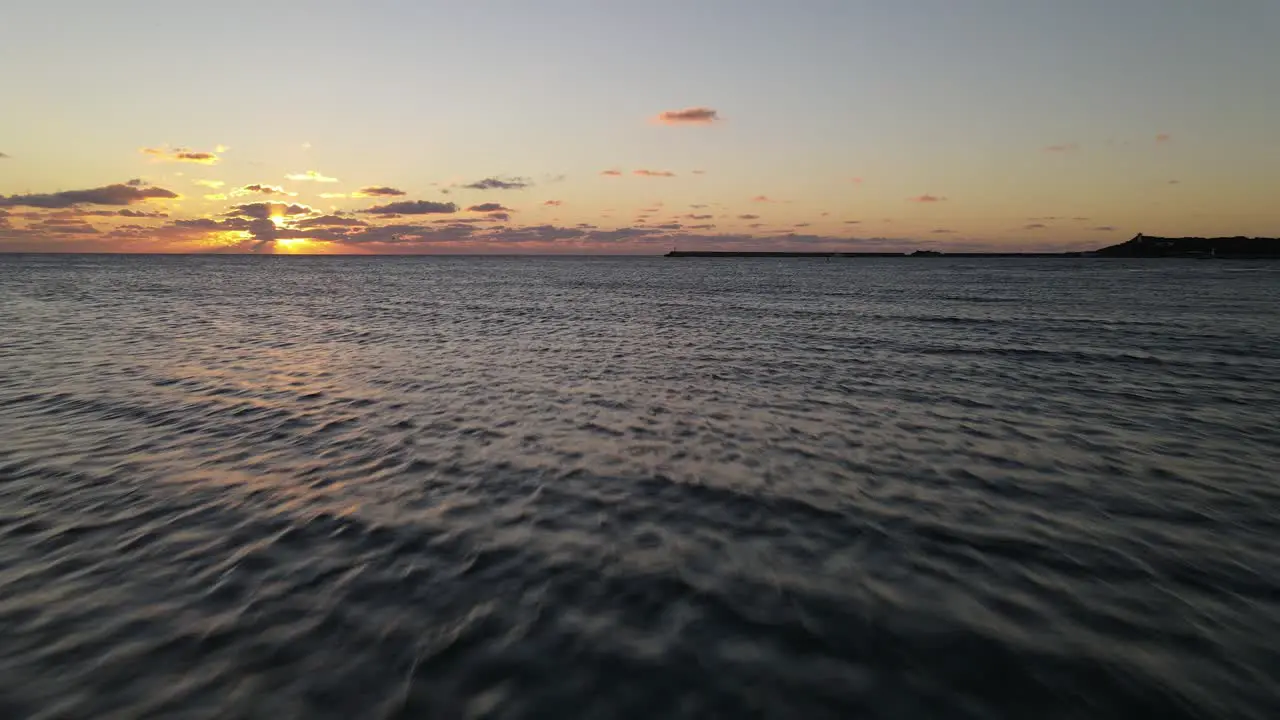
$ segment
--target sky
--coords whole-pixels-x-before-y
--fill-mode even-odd
[[[660,253],[672,249],[1045,251],[1091,249],[1148,235],[1280,235],[1280,3],[1273,0],[646,0],[433,0],[160,2],[149,0],[44,0],[5,6],[0,44],[0,251],[348,253]]]

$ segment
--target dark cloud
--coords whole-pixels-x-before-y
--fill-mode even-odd
[[[509,208],[505,207],[499,203],[490,202],[488,203],[477,204],[467,208],[467,211],[472,212],[514,212]]]
[[[662,124],[673,125],[702,125],[714,123],[720,119],[717,111],[707,107],[692,107],[679,110],[670,110],[659,113],[653,120]]]
[[[361,188],[352,193],[352,197],[358,198],[379,197],[396,197],[406,195],[406,192],[396,188],[385,186],[370,186]]]
[[[1160,133],[1156,135],[1155,140],[1157,144],[1163,144],[1171,142],[1173,138],[1171,134],[1165,133]]]
[[[167,218],[169,214],[157,211],[153,212],[142,211],[127,209],[123,209],[116,212],[117,215],[124,217],[141,218],[145,217],[156,218]]]
[[[1048,226],[1042,223],[1034,223],[1023,226],[1025,230],[1038,230],[1047,228]]]
[[[742,220],[754,220],[759,219],[760,216],[755,214],[743,214],[736,216]]]
[[[388,215],[400,214],[407,215],[442,214],[456,213],[459,207],[454,203],[447,203],[419,200],[417,201],[404,201],[394,202],[379,206],[375,206],[362,211],[369,214]]]
[[[763,203],[771,203],[776,201],[764,195],[758,195],[751,199],[752,202]]]
[[[293,225],[300,229],[327,227],[367,227],[369,224],[356,218],[331,214],[312,218],[302,219]]]
[[[247,185],[232,191],[232,195],[237,195],[260,194],[269,196],[276,195],[294,196],[297,193],[290,193],[281,187],[259,183]]]
[[[1105,232],[1111,232],[1116,230],[1117,228],[1110,226],[1101,226],[1093,228],[1094,231]]]
[[[1170,180],[1169,179],[1168,184],[1173,185],[1178,185],[1182,181],[1174,179],[1176,180]]]
[[[715,215],[709,214],[686,214],[683,218],[694,220],[706,220],[713,219]]]
[[[506,222],[510,220],[511,216],[508,212],[492,212],[488,214],[488,218],[493,220]]]
[[[951,234],[956,231],[949,229],[935,229],[931,231],[934,234]]]
[[[1073,142],[1071,143],[1067,143],[1051,145],[1044,148],[1044,152],[1061,153],[1065,153],[1074,152],[1079,150],[1079,145]]]
[[[620,170],[614,169],[608,169],[600,172],[600,175],[604,176],[613,177],[617,177],[623,174]]]
[[[544,207],[545,206],[557,207],[563,205],[563,201],[559,200],[548,200],[543,203]]]
[[[696,169],[692,170],[692,174],[697,175],[702,175],[706,174],[706,170]]]
[[[843,224],[850,225],[854,225],[861,224],[861,220],[846,220]]]
[[[527,188],[532,185],[528,178],[515,177],[515,178],[504,179],[495,177],[490,177],[462,186],[465,188],[477,190],[515,190]]]
[[[915,197],[909,198],[909,202],[924,203],[934,203],[946,201],[948,198],[925,194]]]
[[[5,153],[1,152],[0,153],[0,159],[7,159],[11,158],[11,156]]]
[[[269,219],[273,217],[286,217],[311,214],[315,211],[308,206],[299,204],[290,204],[268,201],[242,204],[233,206],[224,215],[229,217],[234,216],[241,216],[254,219]]]
[[[178,162],[189,162],[203,164],[216,164],[220,160],[219,155],[215,152],[197,151],[182,147],[176,148],[153,148],[147,147],[139,151],[163,161]]]
[[[0,206],[21,206],[47,208],[65,208],[83,204],[98,205],[129,205],[151,199],[172,199],[180,197],[177,193],[158,187],[143,187],[127,184],[115,184],[93,189],[66,191],[55,193],[0,196]]]
[[[648,177],[657,177],[668,178],[676,176],[674,172],[668,171],[661,171],[645,169],[638,169],[633,171],[633,174],[637,176]]]
[[[716,226],[713,224],[699,224],[695,225],[690,225],[687,229],[696,230],[705,230],[714,229]]]

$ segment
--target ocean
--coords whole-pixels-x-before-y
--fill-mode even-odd
[[[1271,718],[1280,717],[1280,263],[1085,259],[778,259],[102,256],[0,255],[0,717],[9,718]]]

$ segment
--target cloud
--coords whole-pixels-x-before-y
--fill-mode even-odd
[[[297,181],[305,181],[325,183],[339,182],[336,178],[328,177],[314,170],[308,170],[302,173],[286,174],[286,179]]]
[[[1101,226],[1093,228],[1094,231],[1103,232],[1111,232],[1116,230],[1117,228],[1110,226]]]
[[[369,186],[360,189],[352,193],[351,197],[359,198],[378,197],[394,197],[406,195],[406,192],[393,187],[383,186]]]
[[[716,110],[705,107],[692,107],[679,110],[671,110],[662,112],[653,118],[655,122],[668,125],[706,125],[721,120]]]
[[[162,212],[150,212],[125,209],[116,211],[116,215],[124,217],[139,218],[147,217],[152,218],[167,218],[169,214]]]
[[[858,220],[846,220],[842,222],[847,225],[854,225],[861,224],[862,221]]]
[[[760,218],[760,216],[755,214],[741,214],[736,217],[741,220],[755,220]]]
[[[0,206],[14,207],[19,206],[47,208],[65,208],[83,204],[117,206],[129,205],[152,199],[174,199],[180,197],[177,193],[158,187],[143,187],[127,184],[114,184],[93,189],[65,191],[56,193],[0,196]]]
[[[1172,142],[1173,138],[1171,134],[1167,133],[1158,133],[1155,138],[1155,142],[1158,144],[1164,144]]]
[[[1173,179],[1175,180],[1170,180],[1169,179],[1168,184],[1172,185],[1176,185],[1181,184],[1180,180]]]
[[[944,197],[935,196],[928,194],[918,196],[907,199],[911,202],[922,203],[934,203],[946,201],[948,199]]]
[[[322,227],[330,228],[333,227],[367,227],[369,224],[359,219],[345,216],[330,214],[301,220],[294,224],[296,228],[303,229]]]
[[[716,226],[713,224],[698,224],[688,226],[688,229],[693,230],[705,230],[714,229]]]
[[[308,206],[300,204],[289,204],[278,202],[267,201],[263,202],[246,203],[234,206],[223,215],[230,216],[242,216],[257,219],[268,219],[272,217],[283,217],[312,214],[314,210]]]
[[[771,203],[776,201],[764,195],[759,195],[751,198],[751,202],[764,203]]]
[[[851,182],[856,185],[862,185],[864,182],[864,178],[860,177],[851,177]]]
[[[500,212],[492,212],[488,214],[488,218],[499,221],[510,221],[511,215],[507,212]]]
[[[668,171],[660,171],[645,169],[638,169],[633,171],[633,175],[645,177],[660,177],[667,178],[676,176],[674,172]]]
[[[687,214],[682,217],[687,219],[696,220],[706,220],[713,219],[715,215],[709,214]]]
[[[217,189],[222,187],[225,185],[225,181],[204,179],[194,180],[194,184],[212,189]]]
[[[361,211],[370,214],[389,215],[398,214],[411,215],[434,214],[450,214],[458,211],[458,206],[454,203],[444,203],[429,201],[420,200],[416,201],[406,201],[394,202],[379,206],[375,206]]]
[[[217,193],[215,194],[207,194],[203,196],[205,200],[216,201],[223,201],[228,199],[228,195],[221,193]]]
[[[231,196],[240,196],[252,194],[295,196],[298,194],[289,192],[278,186],[256,183],[247,185],[232,191]]]
[[[1048,226],[1042,223],[1034,223],[1023,226],[1025,230],[1038,230],[1047,228]]]
[[[11,156],[5,153],[1,152],[0,153],[0,159],[9,159],[12,157]]]
[[[618,177],[623,174],[620,170],[614,169],[600,171],[600,175],[610,177]]]
[[[555,207],[562,206],[564,201],[558,200],[548,200],[543,203],[544,206]]]
[[[952,234],[956,231],[949,229],[942,228],[938,229],[931,230],[931,233],[936,234]]]
[[[1074,142],[1061,144],[1051,145],[1044,148],[1044,152],[1059,153],[1066,153],[1075,152],[1080,149],[1078,144]]]
[[[707,171],[699,169],[696,169],[691,171],[693,175],[705,175]]]
[[[467,208],[467,211],[472,212],[514,212],[509,208],[505,207],[499,203],[490,202],[471,206]]]
[[[142,153],[154,157],[157,161],[168,162],[188,162],[202,164],[216,164],[220,160],[218,152],[226,152],[226,147],[218,146],[216,152],[198,151],[187,148],[181,147],[171,149],[166,147],[159,148],[147,147],[139,149]]]
[[[323,199],[339,199],[346,198],[349,196],[345,193],[320,193],[319,197]]]
[[[505,190],[515,190],[527,188],[532,185],[528,178],[516,177],[505,179],[494,177],[490,177],[463,186],[464,188],[478,190],[490,190],[494,189]]]

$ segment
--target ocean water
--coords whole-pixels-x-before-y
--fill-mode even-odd
[[[690,260],[661,259],[0,256],[0,718],[1280,718],[1280,263],[1000,259]]]

